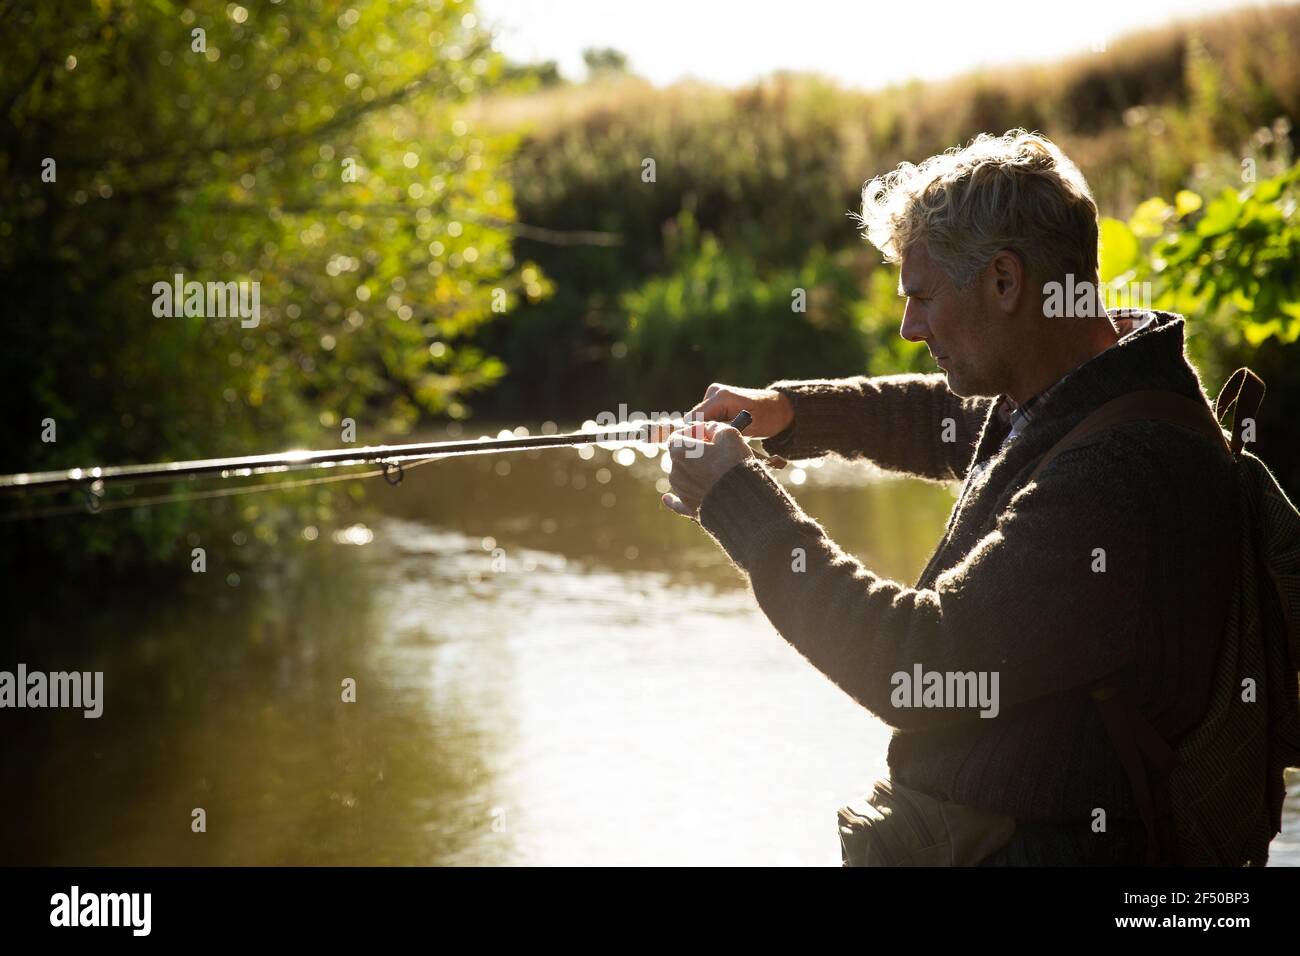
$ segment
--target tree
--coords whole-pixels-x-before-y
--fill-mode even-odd
[[[71,15],[63,5],[9,4],[0,9],[0,31],[12,40],[0,60],[0,260],[9,336],[0,362],[7,412],[0,427],[0,471],[252,452],[293,440],[335,446],[343,418],[353,418],[363,444],[406,427],[422,412],[464,415],[462,396],[499,378],[503,365],[462,342],[502,308],[543,290],[535,268],[516,268],[511,247],[512,192],[498,169],[512,142],[475,133],[457,107],[497,79],[501,65],[469,2],[420,3],[397,0],[356,5],[183,3],[166,0],[100,0]],[[69,536],[60,550],[108,553],[127,563],[174,548],[180,532],[201,523],[201,514],[171,507],[80,540],[85,523],[39,533]],[[186,281],[258,284],[260,313],[255,323],[236,315],[157,315],[155,286],[178,275]],[[40,422],[57,421],[57,444],[40,441]]]
[[[583,61],[587,68],[589,78],[594,79],[606,75],[624,73],[628,72],[628,63],[627,56],[618,50],[611,48],[587,48],[582,52]]]

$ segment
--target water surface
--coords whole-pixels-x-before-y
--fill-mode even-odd
[[[886,728],[811,668],[772,630],[727,559],[704,532],[659,504],[660,459],[602,448],[456,458],[408,471],[400,488],[371,485],[368,508],[346,528],[307,528],[302,546],[241,576],[236,586],[216,567],[173,594],[87,594],[84,601],[27,607],[12,643],[29,668],[105,670],[109,699],[99,721],[64,712],[7,712],[4,862],[77,864],[839,864],[834,812],[885,772]],[[954,491],[922,482],[880,479],[863,467],[840,463],[783,474],[788,487],[839,543],[881,573],[911,582],[941,534]],[[1293,784],[1286,831],[1274,844],[1274,863],[1300,862],[1300,784]],[[191,832],[192,811],[206,810],[207,832]],[[356,703],[339,699],[346,678],[356,681]]]

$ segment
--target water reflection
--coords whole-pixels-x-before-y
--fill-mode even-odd
[[[104,718],[14,711],[1,765],[5,797],[3,863],[159,864],[838,863],[833,811],[883,773],[887,731],[787,648],[756,609],[736,572],[701,529],[663,509],[653,483],[663,474],[658,459],[594,448],[587,458],[569,450],[454,459],[409,471],[400,488],[371,485],[371,512],[312,536],[302,553],[229,586],[221,573],[197,577],[182,595],[84,593],[79,601],[33,603],[13,638],[14,658],[45,669],[104,669],[108,692]],[[913,579],[941,531],[953,496],[943,487],[891,480],[862,486],[860,468],[808,469],[795,493],[844,545],[890,576]],[[1296,794],[1273,862],[1300,861]],[[207,833],[191,832],[191,811],[207,812]],[[343,679],[356,680],[357,703],[341,701]]]

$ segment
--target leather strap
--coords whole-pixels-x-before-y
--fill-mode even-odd
[[[1214,412],[1216,420],[1220,421],[1229,408],[1234,409],[1231,430],[1231,452],[1235,458],[1240,454],[1243,444],[1243,433],[1246,420],[1253,420],[1263,400],[1265,389],[1262,379],[1248,368],[1242,367],[1235,371],[1225,383],[1215,401]]]
[[[1034,481],[1059,453],[1097,432],[1110,427],[1134,421],[1153,420],[1169,422],[1198,430],[1222,445],[1225,451],[1236,456],[1208,404],[1165,390],[1141,390],[1124,394],[1101,405],[1081,421],[1044,454],[1030,474],[1029,481]],[[1234,416],[1234,435],[1237,422]]]
[[[1175,862],[1176,842],[1172,837],[1170,807],[1168,792],[1168,777],[1177,763],[1176,753],[1160,733],[1141,713],[1123,689],[1112,679],[1107,679],[1090,690],[1109,736],[1129,779],[1147,835],[1145,863],[1149,865]],[[1154,769],[1154,781],[1148,777],[1143,755]]]
[[[1032,483],[1061,452],[1101,430],[1131,421],[1151,420],[1167,422],[1197,430],[1221,446],[1225,454],[1235,460],[1242,450],[1245,421],[1256,414],[1264,396],[1263,380],[1244,367],[1235,371],[1217,397],[1213,411],[1206,402],[1163,390],[1139,390],[1119,396],[1091,412],[1043,455],[1029,476]],[[1094,685],[1091,691],[1108,734],[1129,779],[1147,835],[1146,864],[1178,863],[1168,790],[1169,775],[1178,760],[1174,749],[1135,705],[1113,677]],[[1219,423],[1230,407],[1234,411],[1230,436],[1226,436]],[[1225,569],[1234,556],[1224,554]],[[1154,770],[1154,779],[1148,776],[1147,764]]]

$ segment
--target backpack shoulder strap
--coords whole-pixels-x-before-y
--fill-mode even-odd
[[[1215,401],[1214,412],[1216,421],[1220,421],[1229,408],[1233,409],[1230,449],[1233,456],[1237,457],[1242,450],[1246,421],[1253,421],[1265,395],[1265,386],[1261,378],[1248,368],[1242,367],[1235,371],[1225,383]]]
[[[1231,445],[1216,420],[1217,407],[1224,397],[1222,392],[1213,412],[1207,404],[1167,390],[1141,390],[1126,393],[1099,406],[1068,432],[1041,457],[1028,479],[1033,482],[1060,453],[1093,434],[1110,427],[1135,421],[1148,420],[1162,421],[1197,429],[1222,445],[1225,452],[1235,454],[1240,451],[1239,432],[1240,411],[1248,405],[1233,398],[1238,414],[1234,414],[1234,437]],[[1243,368],[1234,377],[1244,372],[1259,380]],[[1259,407],[1257,401],[1251,414]],[[1259,394],[1262,401],[1262,381]]]
[[[1212,411],[1208,404],[1167,390],[1142,390],[1126,393],[1098,407],[1067,433],[1041,457],[1028,479],[1034,481],[1058,454],[1103,429],[1133,421],[1156,420],[1184,426],[1203,433],[1222,447],[1224,454],[1235,460],[1241,452],[1246,424],[1257,412],[1264,395],[1263,381],[1246,367],[1234,372],[1217,397]],[[1148,718],[1137,708],[1114,677],[1095,684],[1090,692],[1130,782],[1147,835],[1146,864],[1178,863],[1177,841],[1173,832],[1168,790],[1169,775],[1178,760],[1175,751]],[[1226,435],[1218,422],[1229,409],[1234,410],[1231,431]]]
[[[1172,830],[1172,819],[1168,791],[1168,777],[1177,763],[1176,753],[1156,728],[1133,703],[1115,678],[1108,678],[1098,683],[1090,691],[1110,739],[1129,780],[1147,836],[1145,864],[1177,864],[1177,842]],[[1155,770],[1149,777],[1146,769],[1148,764]]]

